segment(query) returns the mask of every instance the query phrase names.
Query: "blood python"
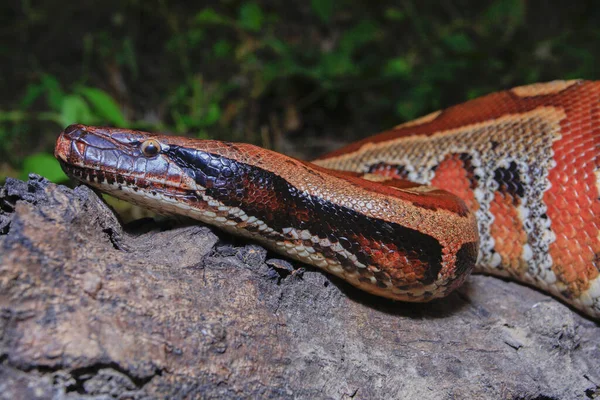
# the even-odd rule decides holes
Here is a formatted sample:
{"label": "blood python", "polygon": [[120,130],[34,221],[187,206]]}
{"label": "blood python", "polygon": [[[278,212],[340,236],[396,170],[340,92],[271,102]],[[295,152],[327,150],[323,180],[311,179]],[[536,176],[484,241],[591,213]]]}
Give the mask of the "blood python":
{"label": "blood python", "polygon": [[131,130],[73,125],[61,132],[54,152],[68,175],[95,188],[162,213],[185,215],[259,242],[276,251],[325,270],[372,294],[405,301],[425,301],[446,295],[463,282],[471,270],[509,277],[544,290],[595,318],[600,318],[600,82],[559,81],[512,88],[445,109],[347,146],[308,163],[251,145],[152,134]]}

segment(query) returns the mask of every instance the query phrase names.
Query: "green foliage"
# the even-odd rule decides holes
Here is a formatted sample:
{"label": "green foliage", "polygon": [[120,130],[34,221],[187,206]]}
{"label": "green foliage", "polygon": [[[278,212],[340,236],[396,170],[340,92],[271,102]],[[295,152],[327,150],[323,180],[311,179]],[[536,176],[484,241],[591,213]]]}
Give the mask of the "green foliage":
{"label": "green foliage", "polygon": [[407,78],[411,75],[412,71],[412,67],[410,62],[407,58],[403,57],[398,57],[388,60],[387,64],[385,68],[385,74],[386,76],[403,78]]}
{"label": "green foliage", "polygon": [[240,26],[250,31],[256,32],[260,30],[263,24],[264,20],[264,16],[262,11],[260,7],[255,3],[245,3],[240,7],[239,22]]}
{"label": "green foliage", "polygon": [[77,91],[85,98],[90,105],[92,110],[88,109],[89,114],[87,117],[93,119],[94,117],[91,111],[95,112],[97,118],[101,119],[115,126],[124,127],[127,125],[127,121],[120,109],[119,105],[115,101],[112,97],[102,90],[97,88],[85,87],[80,87]]}
{"label": "green foliage", "polygon": [[452,51],[456,53],[468,53],[474,51],[474,46],[471,39],[463,32],[457,32],[444,37],[443,41],[448,50]]}
{"label": "green foliage", "polygon": [[333,15],[334,9],[334,0],[311,0],[311,6],[313,11],[321,20],[325,24],[329,23]]}
{"label": "green foliage", "polygon": [[62,170],[58,161],[54,157],[53,155],[46,153],[36,153],[25,158],[23,162],[22,171],[20,174],[19,179],[26,180],[29,173],[35,173],[44,176],[49,180],[56,183],[65,182],[63,181],[69,180]]}
{"label": "green foliage", "polygon": [[[0,111],[0,140],[2,144],[1,150],[6,153],[10,148],[4,147],[7,143],[6,139],[11,139],[14,135],[10,132],[18,132],[21,126],[26,126],[29,120],[34,119],[55,123],[57,131],[73,123],[114,125],[115,126],[127,126],[128,122],[121,111],[119,105],[111,96],[101,89],[77,85],[72,92],[68,93],[63,90],[57,78],[47,74],[43,74],[38,82],[28,85],[20,102],[20,108],[16,110]],[[58,162],[50,152],[46,151],[26,156],[22,161],[20,178],[26,179],[28,174],[32,172],[42,175],[54,182],[61,182],[67,179]],[[26,111],[41,99],[45,99],[46,107],[45,111],[31,112]],[[6,128],[5,123],[13,123],[12,129]]]}
{"label": "green foliage", "polygon": [[394,7],[390,7],[385,10],[384,14],[387,19],[391,21],[398,22],[400,22],[406,19],[406,13],[401,10],[398,8]]}
{"label": "green foliage", "polygon": [[210,24],[223,24],[227,23],[228,19],[224,17],[211,8],[205,8],[196,14],[194,19],[196,23],[200,23],[201,24],[205,23]]}
{"label": "green foliage", "polygon": [[484,13],[484,15],[486,22],[486,26],[491,27],[497,26],[500,24],[507,26],[518,26],[524,23],[525,15],[525,3],[521,0],[495,0]]}
{"label": "green foliage", "polygon": [[[20,102],[20,110],[0,111],[0,121],[8,121],[19,122],[29,118],[34,118],[53,121],[61,127],[77,122],[87,124],[103,123],[118,126],[126,126],[128,122],[121,111],[119,105],[111,96],[101,89],[83,86],[77,86],[71,93],[65,93],[55,76],[44,74],[38,83],[29,84]],[[40,98],[45,98],[47,107],[45,111],[29,113],[25,112]]]}
{"label": "green foliage", "polygon": [[61,126],[66,126],[78,122],[86,124],[90,124],[93,119],[92,113],[89,106],[81,96],[74,94],[63,96],[59,115],[57,115],[57,120]]}
{"label": "green foliage", "polygon": [[[216,0],[209,5],[195,4],[128,2],[103,6],[82,14],[78,8],[51,0],[34,4],[27,1],[27,12],[10,20],[4,31],[9,33],[0,53],[8,56],[26,53],[28,57],[5,57],[8,70],[28,72],[14,75],[0,103],[0,171],[11,170],[24,177],[25,172],[46,170],[60,180],[56,165],[50,166],[52,146],[57,132],[72,122],[141,128],[269,145],[268,132],[285,133],[286,117],[296,114],[298,137],[314,131],[342,135],[353,131],[357,138],[455,103],[514,85],[554,79],[599,78],[596,44],[600,42],[600,20],[593,0],[533,9],[534,3],[518,0],[506,0],[446,2],[435,8],[428,2],[412,1],[353,2],[345,0],[312,0],[308,2],[277,2]],[[69,24],[56,24],[67,19]]]}
{"label": "green foliage", "polygon": [[233,47],[231,43],[229,41],[222,39],[223,40],[218,40],[213,46],[213,50],[215,57],[220,58],[225,58],[231,55],[232,53]]}
{"label": "green foliage", "polygon": [[175,131],[182,134],[189,133],[194,134],[198,137],[207,139],[208,135],[206,129],[216,124],[219,120],[221,116],[221,109],[219,104],[222,99],[229,90],[229,86],[215,87],[206,86],[200,77],[195,77],[186,84],[180,86],[171,98],[169,103],[171,108]]}

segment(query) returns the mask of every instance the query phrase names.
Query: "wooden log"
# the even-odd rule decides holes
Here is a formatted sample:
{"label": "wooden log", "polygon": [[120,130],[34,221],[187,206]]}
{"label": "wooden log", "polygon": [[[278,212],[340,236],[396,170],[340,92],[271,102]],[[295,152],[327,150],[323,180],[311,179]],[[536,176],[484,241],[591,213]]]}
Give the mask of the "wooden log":
{"label": "wooden log", "polygon": [[32,175],[28,182],[9,179],[0,190],[0,398],[138,398],[282,398],[333,399],[417,398],[426,399],[461,398],[592,398],[600,393],[600,327],[547,295],[521,285],[486,276],[473,276],[460,290],[445,299],[426,304],[399,303],[365,294],[326,274],[308,267],[304,273],[262,248],[200,225],[176,226],[150,221],[122,226],[116,216],[95,193],[83,185],[72,190]]}

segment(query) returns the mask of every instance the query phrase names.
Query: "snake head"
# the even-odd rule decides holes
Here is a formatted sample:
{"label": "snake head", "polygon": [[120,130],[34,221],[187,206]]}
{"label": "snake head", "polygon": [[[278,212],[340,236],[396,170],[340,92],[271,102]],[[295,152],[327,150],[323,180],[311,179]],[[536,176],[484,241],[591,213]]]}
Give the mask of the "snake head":
{"label": "snake head", "polygon": [[250,218],[242,214],[239,207],[254,208],[248,203],[267,204],[268,197],[273,197],[274,189],[269,187],[269,175],[251,168],[251,163],[260,163],[263,157],[258,154],[265,151],[254,146],[224,142],[153,134],[134,130],[102,127],[95,127],[78,124],[67,127],[58,137],[55,148],[55,155],[67,175],[76,180],[121,199],[140,205],[163,214],[183,214],[214,225],[224,224],[232,220],[231,215],[242,218]]}
{"label": "snake head", "polygon": [[197,190],[203,190],[178,164],[171,162],[167,153],[170,149],[169,136],[151,134],[133,130],[86,126],[78,124],[67,127],[58,137],[55,148],[55,155],[67,175],[76,180],[119,198],[133,202],[162,213],[172,213],[169,204],[173,205],[181,198],[195,198]]}

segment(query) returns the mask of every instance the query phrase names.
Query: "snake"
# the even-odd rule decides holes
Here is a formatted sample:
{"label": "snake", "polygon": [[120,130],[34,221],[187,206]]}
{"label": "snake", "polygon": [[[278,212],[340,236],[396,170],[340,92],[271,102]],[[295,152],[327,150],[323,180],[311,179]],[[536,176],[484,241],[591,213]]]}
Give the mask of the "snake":
{"label": "snake", "polygon": [[257,242],[284,256],[320,268],[369,293],[394,300],[424,302],[446,296],[462,284],[472,271],[506,278],[529,285],[551,295],[598,321],[600,314],[600,81],[569,80],[532,84],[492,93],[430,114],[353,143],[308,162],[253,145],[148,133],[132,129],[71,125],[59,133],[54,152],[66,175],[91,187],[163,214],[185,216]]}

